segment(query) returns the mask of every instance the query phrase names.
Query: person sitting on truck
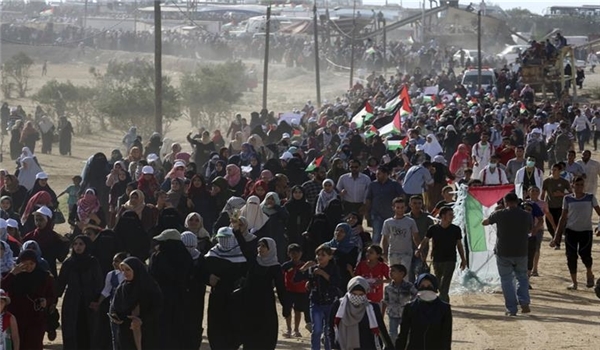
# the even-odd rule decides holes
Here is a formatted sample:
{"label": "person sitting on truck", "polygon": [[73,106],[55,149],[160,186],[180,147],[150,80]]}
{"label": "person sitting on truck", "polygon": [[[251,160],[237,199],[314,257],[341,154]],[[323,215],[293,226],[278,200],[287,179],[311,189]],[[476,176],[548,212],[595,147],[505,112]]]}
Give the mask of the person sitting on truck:
{"label": "person sitting on truck", "polygon": [[561,49],[563,47],[567,46],[567,41],[565,37],[560,34],[562,33],[558,32],[557,31],[555,39],[556,47],[557,49]]}
{"label": "person sitting on truck", "polygon": [[546,59],[550,59],[556,56],[557,52],[557,48],[550,42],[550,39],[546,39],[545,43],[545,47]]}

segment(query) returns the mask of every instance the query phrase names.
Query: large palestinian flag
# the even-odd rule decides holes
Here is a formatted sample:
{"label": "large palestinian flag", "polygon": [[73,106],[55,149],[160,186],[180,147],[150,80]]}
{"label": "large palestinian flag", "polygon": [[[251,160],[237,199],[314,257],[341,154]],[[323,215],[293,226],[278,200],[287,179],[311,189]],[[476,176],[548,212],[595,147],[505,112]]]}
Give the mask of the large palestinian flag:
{"label": "large palestinian flag", "polygon": [[506,194],[514,189],[514,185],[509,185],[472,187],[468,189],[465,185],[459,189],[455,209],[455,224],[461,226],[465,239],[463,239],[468,257],[470,271],[476,275],[482,281],[490,282],[498,280],[498,275],[494,250],[497,238],[496,233],[496,225],[483,226],[482,221],[490,215],[497,207],[496,203],[502,199]]}

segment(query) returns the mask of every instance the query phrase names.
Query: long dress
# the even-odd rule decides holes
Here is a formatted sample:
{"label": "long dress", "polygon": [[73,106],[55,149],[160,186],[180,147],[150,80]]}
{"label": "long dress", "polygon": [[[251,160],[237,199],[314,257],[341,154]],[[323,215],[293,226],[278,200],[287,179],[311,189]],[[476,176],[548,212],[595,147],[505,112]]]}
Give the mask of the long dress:
{"label": "long dress", "polygon": [[58,278],[58,296],[64,292],[61,317],[62,323],[63,349],[90,349],[92,345],[92,336],[95,330],[95,316],[93,310],[89,308],[90,303],[96,300],[103,287],[104,277],[101,272],[100,265],[97,259],[88,255],[87,257],[76,257],[72,255],[62,265]]}
{"label": "long dress", "polygon": [[[278,335],[278,318],[273,287],[275,286],[280,303],[283,305],[286,294],[282,269],[280,265],[266,266],[259,265],[256,260],[256,253],[252,254],[250,249],[242,249],[249,265],[246,281],[241,293],[242,303],[242,343],[245,350],[249,349],[264,350],[275,349],[277,345]],[[244,240],[237,240],[244,245]]]}
{"label": "long dress", "polygon": [[68,120],[64,119],[59,126],[59,151],[61,155],[71,155],[71,148],[73,129],[72,124]]}
{"label": "long dress", "polygon": [[20,343],[20,348],[30,350],[43,350],[43,341],[46,328],[46,312],[37,311],[31,301],[41,298],[45,298],[48,306],[56,302],[54,285],[54,281],[48,272],[44,271],[39,267],[31,273],[21,273],[18,275],[8,274],[2,281],[2,288],[11,296],[11,303],[7,308],[18,320]]}
{"label": "long dress", "polygon": [[11,160],[15,160],[21,155],[22,145],[20,142],[20,137],[22,129],[14,127],[13,127],[10,132],[11,136],[10,141],[10,148]]}

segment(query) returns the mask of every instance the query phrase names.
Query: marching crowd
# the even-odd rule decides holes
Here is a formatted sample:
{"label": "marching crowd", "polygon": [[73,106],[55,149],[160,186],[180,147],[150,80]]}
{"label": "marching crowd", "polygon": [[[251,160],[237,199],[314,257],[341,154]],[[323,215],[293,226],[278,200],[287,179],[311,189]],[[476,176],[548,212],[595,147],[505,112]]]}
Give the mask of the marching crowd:
{"label": "marching crowd", "polygon": [[[600,137],[600,110],[595,106],[546,101],[526,106],[521,99],[531,91],[525,86],[504,98],[485,91],[466,92],[460,85],[446,95],[425,96],[411,86],[422,81],[401,73],[390,79],[374,76],[355,86],[349,94],[319,108],[308,102],[291,123],[279,122],[266,110],[235,118],[226,132],[204,130],[186,137],[189,145],[167,144],[157,132],[144,140],[133,126],[109,156],[101,152],[90,156],[81,172],[66,189],[57,193],[35,152],[33,121],[27,121],[12,145],[17,170],[0,170],[0,217],[2,290],[0,294],[4,349],[41,349],[45,334],[52,341],[60,324],[64,349],[198,349],[205,334],[212,349],[275,349],[280,338],[276,303],[281,304],[286,323],[283,338],[303,337],[302,321],[310,334],[311,349],[449,349],[453,340],[449,290],[454,270],[468,268],[468,242],[462,229],[453,223],[457,187],[515,185],[482,225],[498,225],[497,264],[508,316],[531,312],[529,290],[537,277],[545,222],[554,248],[565,250],[573,291],[578,289],[577,268],[578,256],[586,268],[585,286],[600,291],[594,279],[591,250],[593,237],[592,212],[600,213],[596,196],[600,163],[592,159],[588,144]],[[54,225],[67,222],[72,229],[66,236],[56,232]],[[72,130],[59,136],[61,146],[70,147]],[[69,211],[64,216],[57,203],[66,195]],[[397,131],[385,134],[383,125],[400,123]],[[364,106],[370,112],[356,117]],[[19,115],[19,110],[9,110],[9,116]]]}

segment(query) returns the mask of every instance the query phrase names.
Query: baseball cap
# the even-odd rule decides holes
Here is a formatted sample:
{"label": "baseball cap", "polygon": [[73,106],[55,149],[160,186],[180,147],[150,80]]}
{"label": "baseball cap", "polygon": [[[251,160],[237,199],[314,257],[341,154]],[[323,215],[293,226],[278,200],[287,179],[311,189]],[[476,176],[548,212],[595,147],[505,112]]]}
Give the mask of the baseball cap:
{"label": "baseball cap", "polygon": [[50,219],[53,217],[53,213],[52,212],[48,207],[44,206],[43,206],[33,213],[38,213],[43,215]]}
{"label": "baseball cap", "polygon": [[6,220],[7,226],[13,228],[18,228],[19,226],[18,222],[14,219],[11,218],[11,219]]}
{"label": "baseball cap", "polygon": [[147,174],[152,175],[154,174],[154,170],[152,166],[144,166],[142,169],[142,174],[145,175]]}
{"label": "baseball cap", "polygon": [[48,179],[48,177],[47,173],[43,172],[40,172],[36,174],[36,180],[39,179]]}
{"label": "baseball cap", "polygon": [[148,163],[151,163],[157,161],[159,159],[158,155],[157,155],[153,153],[152,153],[148,155],[147,158]]}
{"label": "baseball cap", "polygon": [[224,237],[228,237],[233,236],[233,232],[231,228],[229,227],[221,227],[217,232],[216,237],[219,238]]}
{"label": "baseball cap", "polygon": [[152,239],[156,241],[179,240],[177,241],[181,241],[181,237],[180,232],[175,229],[169,229],[162,231],[162,233]]}
{"label": "baseball cap", "polygon": [[282,160],[287,161],[293,158],[293,154],[289,152],[284,152],[280,158],[278,159]]}

